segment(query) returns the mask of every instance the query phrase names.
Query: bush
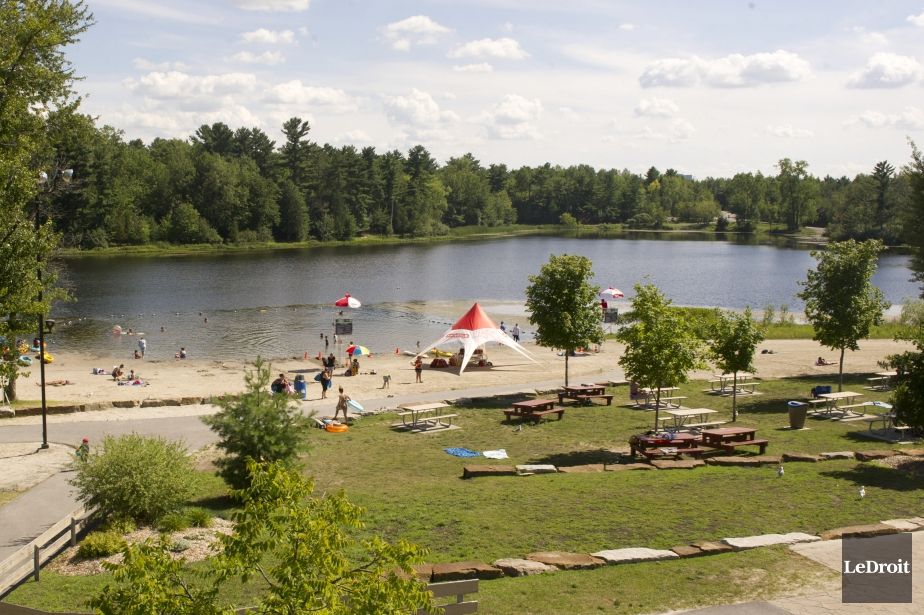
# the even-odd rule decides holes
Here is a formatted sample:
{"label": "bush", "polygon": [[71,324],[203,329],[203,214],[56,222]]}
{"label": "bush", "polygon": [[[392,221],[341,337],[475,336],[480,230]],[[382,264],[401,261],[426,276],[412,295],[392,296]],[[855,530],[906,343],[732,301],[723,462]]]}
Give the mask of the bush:
{"label": "bush", "polygon": [[161,532],[170,533],[186,529],[190,527],[190,521],[186,514],[182,512],[170,512],[161,517],[158,523],[158,528]]}
{"label": "bush", "polygon": [[193,507],[186,510],[186,517],[191,527],[207,528],[212,525],[212,516],[210,512],[205,509],[197,507]]}
{"label": "bush", "polygon": [[265,462],[280,462],[289,467],[296,463],[299,453],[307,449],[307,438],[310,432],[310,418],[302,415],[298,406],[293,404],[290,396],[271,394],[269,387],[271,377],[269,365],[259,358],[255,361],[253,370],[245,375],[246,390],[242,395],[223,398],[217,403],[223,409],[216,414],[201,418],[219,437],[218,447],[227,454],[218,460],[219,474],[235,488],[243,488],[249,485],[250,479],[247,463],[249,459]]}
{"label": "bush", "polygon": [[178,539],[169,546],[169,550],[174,553],[180,553],[187,550],[192,547],[192,543],[190,541],[183,539]]}
{"label": "bush", "polygon": [[105,531],[112,531],[122,535],[128,534],[133,532],[137,529],[137,525],[131,518],[123,517],[115,517],[110,519],[104,524],[103,529]]}
{"label": "bush", "polygon": [[78,547],[77,556],[84,559],[107,557],[120,552],[126,547],[126,542],[121,534],[111,530],[93,532],[87,535]]}
{"label": "bush", "polygon": [[133,434],[119,437],[107,436],[100,447],[90,455],[86,463],[78,464],[76,476],[71,482],[78,489],[79,499],[90,507],[95,507],[103,518],[127,518],[144,522],[156,521],[168,512],[175,511],[191,496],[193,475],[192,463],[181,443]]}

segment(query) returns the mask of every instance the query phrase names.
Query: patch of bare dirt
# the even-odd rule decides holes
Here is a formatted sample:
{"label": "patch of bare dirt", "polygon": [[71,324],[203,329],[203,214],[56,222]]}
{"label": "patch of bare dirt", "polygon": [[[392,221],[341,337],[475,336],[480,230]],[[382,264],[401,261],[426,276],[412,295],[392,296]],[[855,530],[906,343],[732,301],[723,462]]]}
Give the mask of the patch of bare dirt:
{"label": "patch of bare dirt", "polygon": [[904,455],[896,455],[878,461],[877,463],[890,467],[909,474],[916,477],[920,477],[924,476],[924,458]]}

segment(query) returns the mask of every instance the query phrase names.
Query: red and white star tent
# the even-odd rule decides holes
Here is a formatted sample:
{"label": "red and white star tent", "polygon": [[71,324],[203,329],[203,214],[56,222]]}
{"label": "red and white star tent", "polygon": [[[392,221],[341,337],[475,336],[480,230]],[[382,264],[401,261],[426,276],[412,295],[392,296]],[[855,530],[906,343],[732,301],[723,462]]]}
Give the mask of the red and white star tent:
{"label": "red and white star tent", "polygon": [[449,343],[454,343],[463,347],[464,353],[459,374],[463,372],[475,350],[489,341],[507,346],[519,353],[531,361],[536,362],[522,346],[511,338],[496,325],[481,308],[479,304],[475,302],[468,312],[447,330],[439,340],[429,346],[416,356],[422,355],[434,348]]}

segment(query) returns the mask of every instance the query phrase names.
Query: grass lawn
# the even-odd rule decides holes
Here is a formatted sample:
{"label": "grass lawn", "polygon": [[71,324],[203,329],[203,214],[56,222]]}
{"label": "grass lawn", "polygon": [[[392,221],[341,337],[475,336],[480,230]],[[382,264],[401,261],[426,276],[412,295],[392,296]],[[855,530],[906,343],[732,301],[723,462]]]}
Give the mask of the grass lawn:
{"label": "grass lawn", "polygon": [[15,499],[21,493],[17,491],[0,490],[0,506],[8,503]]}
{"label": "grass lawn", "polygon": [[[312,449],[306,460],[306,472],[315,477],[318,493],[345,490],[352,500],[367,508],[367,530],[390,540],[403,538],[429,548],[428,562],[515,558],[537,550],[591,551],[636,546],[666,548],[695,541],[776,532],[818,533],[829,528],[922,514],[920,480],[878,464],[850,460],[787,464],[785,477],[778,477],[774,468],[705,467],[693,470],[617,472],[461,479],[464,464],[551,463],[561,465],[614,462],[630,435],[652,427],[655,412],[623,407],[628,391],[620,388],[612,406],[569,407],[562,420],[518,427],[503,423],[506,400],[491,408],[456,408],[458,430],[418,435],[391,430],[394,414],[362,418],[344,435],[312,431]],[[599,570],[484,582],[479,595],[485,613],[580,613],[601,610],[630,613],[740,600],[794,586],[812,565],[785,550],[764,550],[679,561],[604,568]],[[805,398],[814,384],[832,384],[830,378],[795,378],[762,383],[759,395],[739,397],[739,424],[757,428],[757,436],[771,440],[768,453],[892,449],[896,446],[858,436],[867,423],[808,419],[807,430],[792,432],[788,427],[786,400]],[[70,595],[84,598],[108,578],[76,579],[47,574],[39,585],[51,588],[42,592],[66,601]],[[687,407],[711,407],[730,420],[731,398],[707,395],[704,381],[681,386]],[[464,447],[474,450],[507,449],[510,460],[462,459],[445,454],[443,447]],[[862,400],[885,400],[888,395],[864,390],[865,374],[845,376],[845,389],[864,393]],[[35,597],[35,584],[28,583],[9,598],[33,606],[52,606]],[[211,484],[206,503],[219,511],[228,506],[217,485]],[[79,607],[80,601],[59,605],[58,609]],[[866,499],[857,497],[860,484],[866,486]]]}

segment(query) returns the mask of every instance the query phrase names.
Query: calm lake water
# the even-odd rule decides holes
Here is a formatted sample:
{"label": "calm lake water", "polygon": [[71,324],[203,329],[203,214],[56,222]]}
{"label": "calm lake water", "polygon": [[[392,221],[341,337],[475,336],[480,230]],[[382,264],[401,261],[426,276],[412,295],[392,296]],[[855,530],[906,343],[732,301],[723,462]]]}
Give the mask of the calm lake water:
{"label": "calm lake water", "polygon": [[[137,339],[110,335],[113,324],[147,333],[149,358],[170,358],[183,345],[192,357],[217,359],[291,356],[323,349],[318,333],[332,334],[333,302],[347,291],[362,300],[364,308],[347,313],[354,319],[354,340],[378,352],[412,347],[417,339],[425,343],[441,334],[451,322],[428,313],[422,302],[487,300],[523,302],[529,275],[536,274],[551,254],[581,254],[593,260],[596,284],[618,287],[631,296],[633,284],[650,280],[677,304],[734,308],[788,305],[793,310],[801,310],[797,283],[815,263],[808,250],[688,239],[592,239],[545,237],[525,237],[494,240],[407,246],[345,247],[170,258],[96,257],[64,261],[62,279],[77,301],[56,306],[52,313],[61,325],[52,338],[52,348],[83,351],[104,356],[128,357]],[[905,256],[882,256],[874,282],[894,304],[917,295]]]}

